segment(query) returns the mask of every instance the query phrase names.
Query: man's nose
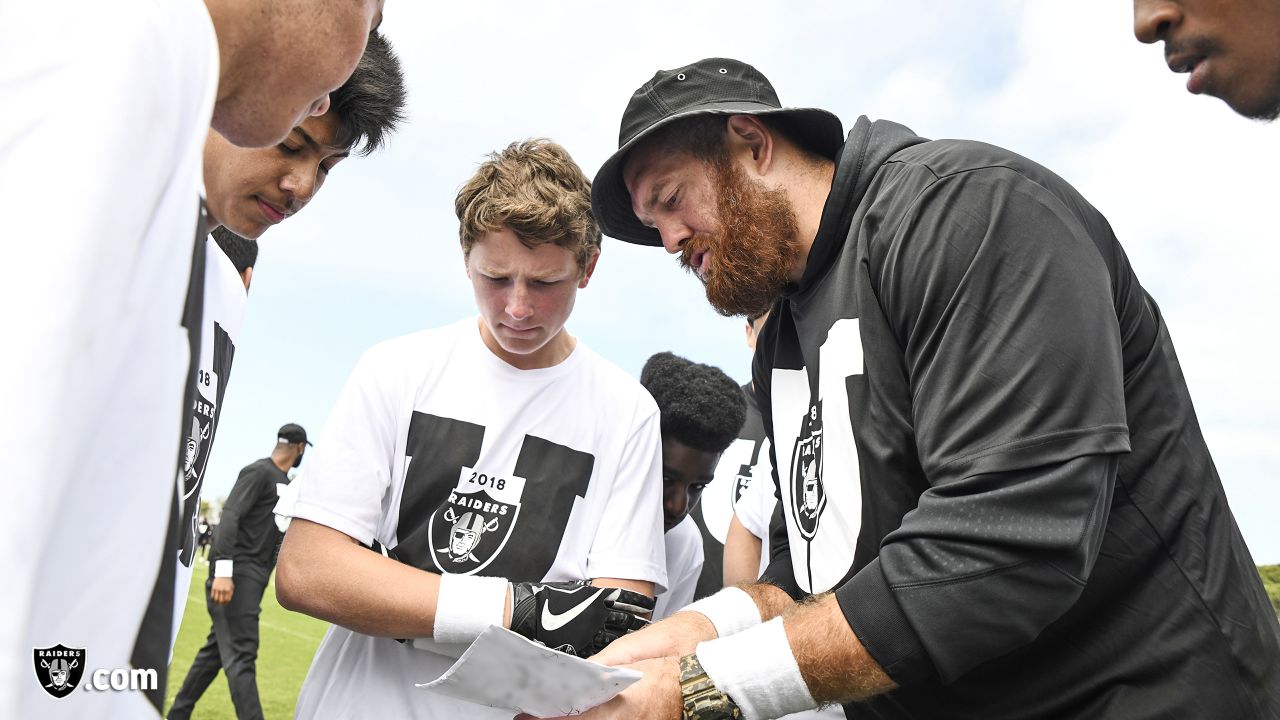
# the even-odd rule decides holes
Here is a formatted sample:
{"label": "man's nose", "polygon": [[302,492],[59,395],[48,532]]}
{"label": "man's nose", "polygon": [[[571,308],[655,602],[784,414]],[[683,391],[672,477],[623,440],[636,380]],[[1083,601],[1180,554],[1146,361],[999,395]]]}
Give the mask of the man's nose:
{"label": "man's nose", "polygon": [[1134,35],[1142,43],[1154,43],[1165,39],[1170,29],[1182,21],[1182,12],[1180,7],[1174,2],[1167,0],[1134,0]]}
{"label": "man's nose", "polygon": [[693,234],[691,230],[683,223],[676,220],[667,220],[658,224],[657,229],[661,238],[663,246],[668,253],[675,254],[682,252],[684,245]]}
{"label": "man's nose", "polygon": [[522,283],[515,283],[511,290],[506,304],[505,311],[511,318],[524,320],[533,314],[533,307],[528,289]]}

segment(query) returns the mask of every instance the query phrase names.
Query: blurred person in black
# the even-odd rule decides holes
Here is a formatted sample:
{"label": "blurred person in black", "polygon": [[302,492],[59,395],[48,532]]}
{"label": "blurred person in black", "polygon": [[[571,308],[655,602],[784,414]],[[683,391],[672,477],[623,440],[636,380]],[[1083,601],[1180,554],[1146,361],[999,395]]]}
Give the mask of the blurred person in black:
{"label": "blurred person in black", "polygon": [[279,428],[276,445],[270,456],[253,462],[242,470],[222,509],[221,519],[215,531],[210,556],[210,576],[206,584],[206,597],[212,625],[206,644],[198,652],[168,714],[171,720],[188,719],[196,703],[220,670],[224,669],[237,716],[240,720],[263,718],[256,683],[256,661],[259,641],[258,623],[263,593],[275,564],[282,535],[272,514],[282,487],[290,482],[287,471],[300,465],[308,442],[305,430],[300,425],[290,423]]}

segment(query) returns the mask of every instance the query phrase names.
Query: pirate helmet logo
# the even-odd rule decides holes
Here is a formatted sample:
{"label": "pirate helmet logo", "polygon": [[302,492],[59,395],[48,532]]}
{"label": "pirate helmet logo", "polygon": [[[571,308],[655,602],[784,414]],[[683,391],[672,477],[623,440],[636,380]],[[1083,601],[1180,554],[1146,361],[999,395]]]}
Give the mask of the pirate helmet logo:
{"label": "pirate helmet logo", "polygon": [[49,648],[36,648],[33,653],[36,676],[44,690],[54,697],[61,698],[67,696],[78,687],[83,676],[85,660],[85,650],[67,647],[60,644]]}
{"label": "pirate helmet logo", "polygon": [[478,562],[473,552],[479,544],[485,532],[496,530],[499,526],[496,518],[486,521],[484,516],[471,512],[465,512],[459,518],[452,507],[445,512],[445,519],[453,522],[448,546],[436,551],[447,554],[454,563],[467,561]]}
{"label": "pirate helmet logo", "polygon": [[207,424],[202,427],[198,419],[194,415],[191,419],[192,426],[190,433],[185,443],[183,467],[184,475],[189,484],[195,478],[197,471],[196,466],[203,444],[209,438],[211,424]]}
{"label": "pirate helmet logo", "polygon": [[807,540],[812,540],[816,533],[820,517],[826,506],[826,497],[822,475],[823,456],[822,439],[822,419],[821,400],[812,406],[803,418],[793,453],[790,481],[792,515],[801,534]]}
{"label": "pirate helmet logo", "polygon": [[465,492],[455,489],[450,494],[447,502],[433,513],[429,525],[433,561],[439,571],[460,574],[473,573],[487,566],[501,551],[509,538],[519,513],[520,503],[508,503],[494,499],[487,491]]}

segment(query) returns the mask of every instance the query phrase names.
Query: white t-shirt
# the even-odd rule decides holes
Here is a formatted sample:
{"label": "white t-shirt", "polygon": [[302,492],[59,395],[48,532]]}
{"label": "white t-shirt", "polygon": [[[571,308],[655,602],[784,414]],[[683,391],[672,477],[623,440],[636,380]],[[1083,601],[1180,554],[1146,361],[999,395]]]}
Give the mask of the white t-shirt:
{"label": "white t-shirt", "polygon": [[199,503],[205,471],[215,439],[238,337],[246,313],[247,293],[243,281],[232,262],[211,236],[205,242],[206,265],[200,359],[195,377],[190,379],[195,387],[193,404],[183,422],[183,444],[177,479],[180,502],[180,518],[173,623],[173,639],[177,635],[186,605],[199,533]]}
{"label": "white t-shirt", "polygon": [[[768,527],[773,506],[765,503],[773,499],[772,465],[770,459],[770,445],[763,428],[757,407],[748,390],[744,390],[747,394],[747,419],[740,435],[723,453],[717,466],[713,482],[704,490],[701,505],[703,519],[710,534],[719,541],[718,551],[722,552],[732,517],[736,514],[750,532],[763,539],[760,572],[767,566],[768,548]],[[763,523],[755,523],[752,519],[763,512]]]}
{"label": "white t-shirt", "polygon": [[668,617],[693,601],[704,560],[702,535],[692,517],[687,517],[664,535],[667,569],[668,589],[657,596],[653,617],[655,621]]}
{"label": "white t-shirt", "polygon": [[714,473],[714,480],[705,487],[700,504],[703,518],[709,532],[723,545],[735,507],[748,488],[754,485],[771,483],[771,465],[769,459],[769,444],[767,439],[736,438],[724,451]]}
{"label": "white t-shirt", "polygon": [[[6,495],[0,506],[0,577],[4,577],[5,611],[0,618],[0,718],[155,717],[159,711],[137,692],[76,692],[62,699],[48,695],[32,670],[32,649],[59,645],[85,649],[84,680],[96,669],[127,668],[162,564],[163,544],[173,511],[175,469],[191,340],[182,322],[192,266],[202,182],[202,152],[218,83],[217,41],[209,15],[201,0],[45,0],[0,3],[0,229],[12,271],[0,285],[0,333],[6,349],[0,380],[0,472]],[[169,615],[154,623],[167,640]]]}
{"label": "white t-shirt", "polygon": [[[652,581],[661,589],[667,584],[662,537],[660,431],[657,405],[636,381],[580,343],[567,359],[553,367],[520,371],[497,358],[482,342],[476,318],[382,343],[369,350],[357,365],[309,459],[305,481],[299,487],[292,515],[331,527],[369,546],[375,539],[393,558],[428,571],[495,576],[521,581],[566,580],[606,577]],[[510,718],[510,714],[448,700],[413,688],[438,677],[454,659],[382,638],[375,638],[333,626],[320,645],[297,702],[297,717]]]}
{"label": "white t-shirt", "polygon": [[761,540],[761,555],[757,577],[762,574],[769,563],[769,526],[777,504],[774,485],[769,472],[770,462],[766,456],[757,467],[761,467],[764,475],[756,478],[744,489],[733,511],[745,529],[753,535]]}

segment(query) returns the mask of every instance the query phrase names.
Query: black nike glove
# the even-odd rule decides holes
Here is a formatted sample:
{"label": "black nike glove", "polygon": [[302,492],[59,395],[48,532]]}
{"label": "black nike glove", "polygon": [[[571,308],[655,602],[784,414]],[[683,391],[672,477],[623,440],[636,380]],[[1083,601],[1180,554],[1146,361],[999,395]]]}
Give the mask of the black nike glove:
{"label": "black nike glove", "polygon": [[647,625],[649,621],[642,616],[653,611],[655,601],[639,593],[619,588],[596,587],[582,581],[538,583],[513,582],[511,630],[554,649],[586,658],[597,653],[614,640]]}

